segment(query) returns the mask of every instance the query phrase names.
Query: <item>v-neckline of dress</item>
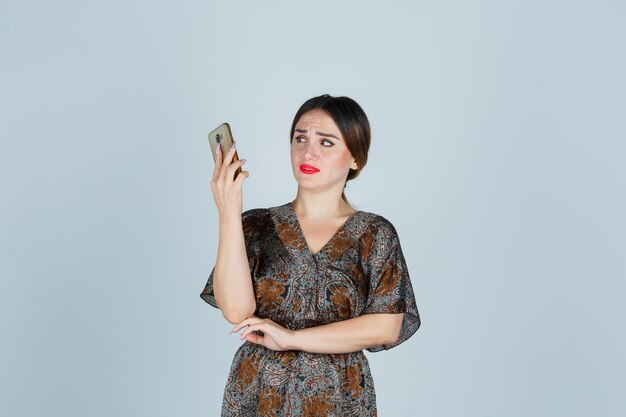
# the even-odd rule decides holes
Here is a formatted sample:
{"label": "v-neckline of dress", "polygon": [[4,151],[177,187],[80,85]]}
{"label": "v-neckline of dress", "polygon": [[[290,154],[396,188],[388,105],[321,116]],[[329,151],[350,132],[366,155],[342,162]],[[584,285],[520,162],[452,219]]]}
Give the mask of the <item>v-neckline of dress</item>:
{"label": "v-neckline of dress", "polygon": [[357,210],[348,217],[338,228],[335,232],[330,238],[319,250],[314,253],[311,250],[305,237],[298,217],[293,206],[293,202],[289,202],[287,205],[289,209],[290,213],[294,219],[294,224],[297,228],[297,232],[299,237],[303,243],[304,249],[314,260],[317,256],[317,255],[325,251],[334,241],[342,232],[346,231],[349,224],[361,211]]}

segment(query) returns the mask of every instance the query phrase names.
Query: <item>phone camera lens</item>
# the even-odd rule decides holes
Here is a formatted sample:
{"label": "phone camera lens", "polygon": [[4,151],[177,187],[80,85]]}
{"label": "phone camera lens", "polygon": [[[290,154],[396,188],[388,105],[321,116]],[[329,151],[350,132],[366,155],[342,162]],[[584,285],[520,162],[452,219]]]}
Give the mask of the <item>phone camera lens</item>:
{"label": "phone camera lens", "polygon": [[222,135],[218,134],[216,136],[216,141],[218,144],[221,143],[221,136]]}

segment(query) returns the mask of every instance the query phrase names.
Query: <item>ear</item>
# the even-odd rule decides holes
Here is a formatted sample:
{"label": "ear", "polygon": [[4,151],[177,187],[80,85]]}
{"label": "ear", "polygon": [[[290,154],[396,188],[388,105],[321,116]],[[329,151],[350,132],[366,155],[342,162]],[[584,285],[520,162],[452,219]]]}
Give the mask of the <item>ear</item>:
{"label": "ear", "polygon": [[359,169],[358,168],[358,166],[355,160],[353,160],[353,162],[351,166],[350,165],[350,169],[355,170]]}

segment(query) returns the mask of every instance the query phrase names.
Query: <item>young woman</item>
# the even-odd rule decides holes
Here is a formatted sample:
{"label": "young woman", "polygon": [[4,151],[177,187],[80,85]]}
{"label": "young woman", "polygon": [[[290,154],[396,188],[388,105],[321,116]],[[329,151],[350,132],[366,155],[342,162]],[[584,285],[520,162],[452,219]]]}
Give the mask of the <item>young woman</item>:
{"label": "young woman", "polygon": [[241,339],[245,341],[236,352],[224,393],[221,416],[377,416],[376,398],[373,380],[363,349],[373,352],[392,348],[409,338],[421,324],[409,276],[395,227],[382,216],[354,209],[347,201],[343,192],[347,180],[355,178],[366,164],[370,141],[369,122],[361,107],[351,98],[325,95],[307,100],[295,115],[291,129],[291,159],[293,174],[299,186],[294,201],[275,207],[242,211],[242,184],[248,176],[247,170],[234,177],[236,169],[244,164],[245,160],[233,162],[234,149],[218,151],[211,186],[219,214],[219,240],[216,264],[200,296],[209,304],[220,309],[226,320],[236,325],[230,333],[242,330]]}

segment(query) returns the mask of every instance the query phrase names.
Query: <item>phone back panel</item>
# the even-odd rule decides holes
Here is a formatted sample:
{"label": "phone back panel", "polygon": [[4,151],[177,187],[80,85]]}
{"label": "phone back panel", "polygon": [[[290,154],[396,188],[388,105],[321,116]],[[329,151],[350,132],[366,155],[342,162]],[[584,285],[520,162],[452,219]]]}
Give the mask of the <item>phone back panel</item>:
{"label": "phone back panel", "polygon": [[[234,139],[230,127],[227,123],[223,123],[211,132],[210,132],[208,137],[210,146],[214,161],[216,161],[216,156],[215,152],[218,145],[221,146],[222,155],[227,153],[234,142]],[[235,179],[238,174],[242,173],[241,167],[238,167],[235,172],[234,177]],[[235,161],[239,160],[238,155],[236,150],[231,161]]]}
{"label": "phone back panel", "polygon": [[[209,133],[208,139],[214,159],[215,159],[215,153],[217,145],[220,144],[221,146],[221,151],[224,153],[228,152],[231,146],[234,142],[234,140],[230,127],[228,123],[223,123],[215,129]],[[235,154],[234,160],[238,159],[237,155]]]}

